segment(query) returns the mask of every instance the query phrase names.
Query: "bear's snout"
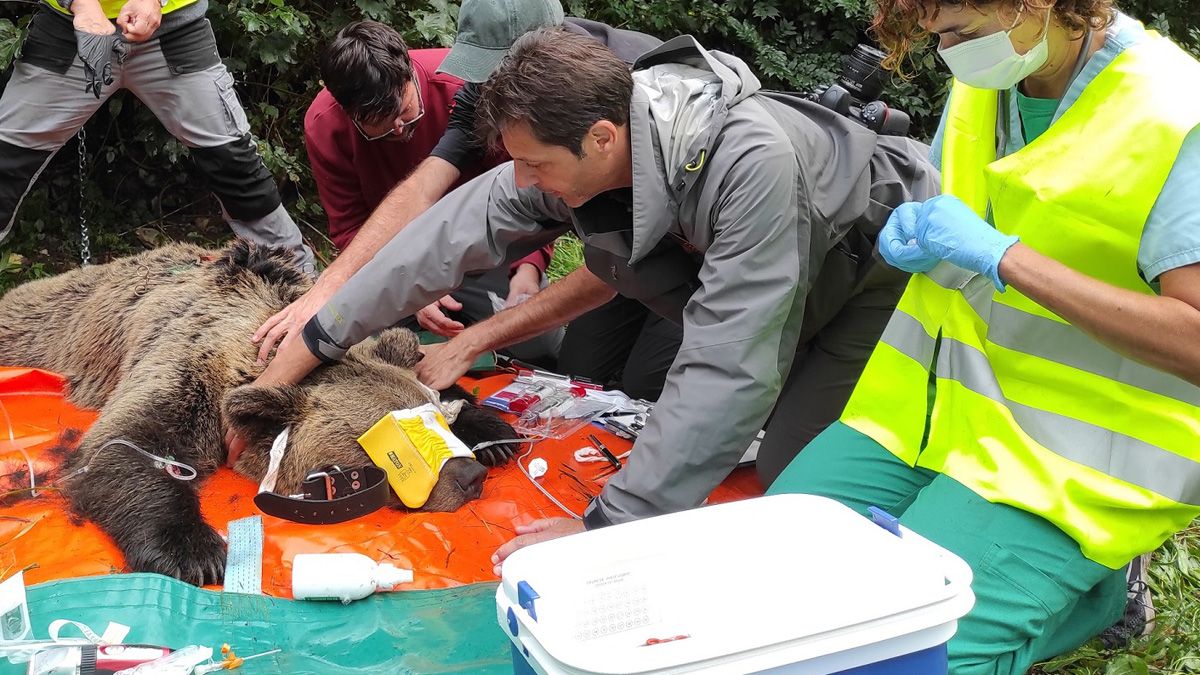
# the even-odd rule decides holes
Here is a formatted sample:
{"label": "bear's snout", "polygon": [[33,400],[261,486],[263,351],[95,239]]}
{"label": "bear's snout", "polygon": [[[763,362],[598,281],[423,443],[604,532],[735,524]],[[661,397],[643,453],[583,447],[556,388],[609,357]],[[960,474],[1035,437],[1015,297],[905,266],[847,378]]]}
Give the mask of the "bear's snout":
{"label": "bear's snout", "polygon": [[488,470],[480,463],[473,461],[462,462],[464,467],[454,478],[455,482],[467,500],[472,500],[477,498],[481,495],[484,481]]}
{"label": "bear's snout", "polygon": [[443,467],[429,498],[420,510],[425,511],[455,511],[481,495],[488,468],[473,459],[462,457],[450,458]]}

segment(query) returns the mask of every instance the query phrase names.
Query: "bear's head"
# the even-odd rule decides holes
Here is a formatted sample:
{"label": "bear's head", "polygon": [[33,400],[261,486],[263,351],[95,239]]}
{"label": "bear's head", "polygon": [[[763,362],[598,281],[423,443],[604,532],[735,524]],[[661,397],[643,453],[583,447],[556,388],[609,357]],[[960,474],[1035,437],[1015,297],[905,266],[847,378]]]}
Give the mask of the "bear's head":
{"label": "bear's head", "polygon": [[[291,428],[275,491],[284,495],[301,492],[300,484],[309,472],[335,464],[345,469],[372,463],[357,439],[388,413],[433,402],[439,406],[452,430],[470,447],[482,441],[514,438],[516,433],[493,412],[477,408],[472,400],[441,401],[438,393],[419,383],[411,369],[420,357],[416,335],[405,329],[392,329],[351,349],[340,363],[319,367],[299,385],[266,387],[242,386],[228,392],[223,402],[223,419],[247,442],[234,470],[259,481],[267,471],[270,449],[277,435],[286,427]],[[443,466],[436,484],[421,511],[454,511],[480,495],[487,467],[472,458],[451,458]],[[390,502],[393,507],[402,506],[393,492]]]}

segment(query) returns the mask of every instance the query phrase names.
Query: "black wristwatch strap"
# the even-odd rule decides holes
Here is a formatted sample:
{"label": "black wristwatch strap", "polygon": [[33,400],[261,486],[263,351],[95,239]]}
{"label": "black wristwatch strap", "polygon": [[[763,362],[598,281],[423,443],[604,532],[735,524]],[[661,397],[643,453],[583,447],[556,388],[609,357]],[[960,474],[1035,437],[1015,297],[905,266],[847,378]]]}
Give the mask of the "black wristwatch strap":
{"label": "black wristwatch strap", "polygon": [[265,514],[295,522],[307,524],[334,524],[344,522],[376,511],[387,503],[389,488],[386,471],[374,466],[366,466],[345,471],[332,468],[311,474],[302,484],[304,499],[271,492],[262,492],[254,497],[255,505]]}

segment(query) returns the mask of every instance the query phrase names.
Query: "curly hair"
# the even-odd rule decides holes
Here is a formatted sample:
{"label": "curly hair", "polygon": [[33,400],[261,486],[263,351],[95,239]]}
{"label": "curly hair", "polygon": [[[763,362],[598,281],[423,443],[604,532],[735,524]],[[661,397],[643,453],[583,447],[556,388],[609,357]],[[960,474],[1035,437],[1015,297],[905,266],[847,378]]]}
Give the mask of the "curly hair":
{"label": "curly hair", "polygon": [[1116,15],[1113,0],[937,0],[934,4],[923,0],[876,0],[877,9],[870,29],[889,54],[883,62],[884,67],[903,76],[909,75],[903,65],[914,51],[924,47],[931,35],[921,27],[919,21],[936,16],[941,7],[965,5],[975,9],[996,5],[1007,6],[1015,12],[1023,7],[1030,9],[1052,9],[1059,22],[1073,32],[1103,28],[1112,23]]}

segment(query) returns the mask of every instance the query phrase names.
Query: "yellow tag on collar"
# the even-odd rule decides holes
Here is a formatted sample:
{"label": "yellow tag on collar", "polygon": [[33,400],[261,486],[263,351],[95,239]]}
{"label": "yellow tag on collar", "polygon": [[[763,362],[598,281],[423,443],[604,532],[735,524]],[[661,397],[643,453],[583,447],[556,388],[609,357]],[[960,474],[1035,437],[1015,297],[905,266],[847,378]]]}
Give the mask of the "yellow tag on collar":
{"label": "yellow tag on collar", "polygon": [[397,411],[388,414],[357,439],[373,462],[387,473],[390,485],[404,504],[410,508],[419,508],[424,505],[437,482],[441,469],[447,460],[453,457],[474,457],[469,448],[453,435],[441,413],[430,403],[417,408]]}

